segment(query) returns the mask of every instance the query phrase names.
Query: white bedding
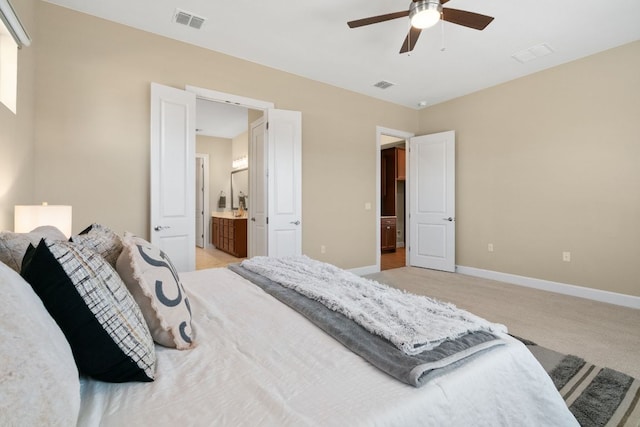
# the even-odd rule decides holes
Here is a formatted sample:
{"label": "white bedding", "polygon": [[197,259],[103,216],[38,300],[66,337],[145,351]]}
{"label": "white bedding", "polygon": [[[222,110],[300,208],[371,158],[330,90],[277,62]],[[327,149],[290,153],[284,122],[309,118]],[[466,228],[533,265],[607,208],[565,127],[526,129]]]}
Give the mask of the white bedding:
{"label": "white bedding", "polygon": [[228,269],[211,269],[180,275],[190,296],[197,347],[191,350],[181,351],[157,346],[157,367],[155,383],[110,384],[88,379],[81,381],[82,402],[78,426],[121,426],[125,425],[254,426],[316,425],[327,426],[417,425],[430,426],[574,426],[578,425],[542,367],[522,344],[508,337],[510,344],[495,348],[470,360],[454,372],[438,377],[419,389],[404,384],[381,372],[345,348],[297,313]]}

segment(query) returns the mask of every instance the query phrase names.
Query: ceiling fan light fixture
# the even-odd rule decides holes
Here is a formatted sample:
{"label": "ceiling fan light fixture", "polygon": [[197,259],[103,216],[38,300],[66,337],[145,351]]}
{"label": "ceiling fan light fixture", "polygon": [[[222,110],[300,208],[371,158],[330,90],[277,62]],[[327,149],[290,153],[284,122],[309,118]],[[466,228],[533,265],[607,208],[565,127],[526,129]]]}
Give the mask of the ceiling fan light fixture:
{"label": "ceiling fan light fixture", "polygon": [[423,0],[421,1],[413,2],[410,9],[410,20],[413,27],[421,29],[425,29],[433,26],[441,19],[442,6],[438,0]]}

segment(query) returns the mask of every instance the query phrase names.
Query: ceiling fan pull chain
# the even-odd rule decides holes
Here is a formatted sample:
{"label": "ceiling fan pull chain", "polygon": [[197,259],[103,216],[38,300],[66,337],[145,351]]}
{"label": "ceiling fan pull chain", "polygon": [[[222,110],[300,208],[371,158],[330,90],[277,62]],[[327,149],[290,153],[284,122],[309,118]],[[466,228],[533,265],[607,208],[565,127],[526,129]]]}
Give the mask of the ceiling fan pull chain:
{"label": "ceiling fan pull chain", "polygon": [[442,20],[440,21],[441,31],[441,49],[440,49],[443,53],[446,49],[445,42],[445,28],[444,21]]}

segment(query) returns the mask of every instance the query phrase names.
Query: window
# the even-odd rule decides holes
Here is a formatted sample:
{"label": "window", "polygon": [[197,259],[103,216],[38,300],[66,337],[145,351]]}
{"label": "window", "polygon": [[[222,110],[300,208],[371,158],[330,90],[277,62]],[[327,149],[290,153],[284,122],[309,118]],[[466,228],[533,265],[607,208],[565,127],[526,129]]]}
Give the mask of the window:
{"label": "window", "polygon": [[30,45],[31,40],[12,6],[8,0],[0,0],[0,102],[5,105],[15,114],[16,110],[17,84],[17,52],[19,48]]}
{"label": "window", "polygon": [[9,31],[0,19],[0,102],[8,108],[15,114],[16,110],[17,84],[17,55],[18,47]]}

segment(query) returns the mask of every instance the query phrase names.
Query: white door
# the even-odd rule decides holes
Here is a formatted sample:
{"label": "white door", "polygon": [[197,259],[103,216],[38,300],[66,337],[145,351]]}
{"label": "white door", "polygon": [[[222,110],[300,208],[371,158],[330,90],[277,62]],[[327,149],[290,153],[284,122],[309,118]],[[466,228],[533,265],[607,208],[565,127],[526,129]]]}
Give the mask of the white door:
{"label": "white door", "polygon": [[269,109],[267,127],[268,159],[268,255],[274,257],[302,255],[302,246],[301,159],[301,112]]}
{"label": "white door", "polygon": [[301,112],[267,109],[264,117],[251,125],[250,142],[250,193],[255,195],[249,205],[249,256],[266,255],[276,257],[302,254],[301,195]]}
{"label": "white door", "polygon": [[266,137],[266,121],[264,116],[250,125],[249,170],[250,181],[249,190],[250,201],[249,205],[248,238],[248,257],[268,255],[267,238],[267,174]]}
{"label": "white door", "polygon": [[450,131],[410,138],[409,167],[409,191],[410,253],[409,257],[410,265],[415,266],[453,272],[455,268],[455,131]]}
{"label": "white door", "polygon": [[151,82],[151,142],[151,156],[150,209],[151,243],[166,253],[178,271],[195,271],[195,141],[195,94]]}

